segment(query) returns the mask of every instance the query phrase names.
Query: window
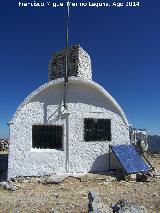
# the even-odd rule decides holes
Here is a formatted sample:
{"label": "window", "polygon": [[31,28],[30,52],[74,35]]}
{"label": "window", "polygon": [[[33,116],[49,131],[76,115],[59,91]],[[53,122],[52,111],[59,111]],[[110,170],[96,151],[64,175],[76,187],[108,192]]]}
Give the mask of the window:
{"label": "window", "polygon": [[46,148],[53,149],[62,149],[62,126],[54,125],[33,125],[32,128],[32,146],[33,148],[37,148],[48,149]]}
{"label": "window", "polygon": [[84,140],[87,141],[111,141],[111,120],[109,119],[97,119],[89,118],[85,118],[84,121]]}

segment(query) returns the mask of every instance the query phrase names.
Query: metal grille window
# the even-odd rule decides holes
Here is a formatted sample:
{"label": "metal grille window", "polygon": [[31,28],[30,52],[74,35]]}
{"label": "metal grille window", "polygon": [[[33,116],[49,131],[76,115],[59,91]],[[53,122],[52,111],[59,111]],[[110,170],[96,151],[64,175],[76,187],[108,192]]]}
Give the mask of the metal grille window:
{"label": "metal grille window", "polygon": [[109,119],[97,119],[89,118],[85,118],[84,121],[84,137],[85,141],[111,141],[111,120]]}
{"label": "metal grille window", "polygon": [[37,148],[48,149],[46,148],[53,149],[62,149],[62,135],[63,129],[62,131],[62,126],[55,125],[57,126],[51,125],[33,125],[32,128],[32,146],[33,148]]}

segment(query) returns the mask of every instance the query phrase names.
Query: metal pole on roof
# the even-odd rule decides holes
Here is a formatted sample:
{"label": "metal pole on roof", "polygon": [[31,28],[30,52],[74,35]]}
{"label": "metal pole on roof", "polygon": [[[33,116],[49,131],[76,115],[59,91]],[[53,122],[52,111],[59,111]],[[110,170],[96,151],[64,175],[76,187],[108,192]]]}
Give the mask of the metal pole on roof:
{"label": "metal pole on roof", "polygon": [[64,88],[65,86],[64,91],[64,106],[65,110],[67,108],[66,101],[66,92],[68,84],[68,54],[69,38],[69,4],[68,0],[67,1],[67,12],[66,27],[66,50],[65,65],[65,71],[64,84]]}
{"label": "metal pole on roof", "polygon": [[[63,105],[66,110],[67,108],[66,101],[66,97],[68,82],[68,54],[69,38],[69,4],[68,0],[67,1],[67,11],[66,28],[66,51],[65,64],[65,68],[64,85],[64,101]],[[69,173],[69,134],[68,136],[69,132],[69,116],[67,115],[69,115],[67,112],[66,123],[66,172]]]}
{"label": "metal pole on roof", "polygon": [[66,48],[68,48],[69,40],[69,10],[70,10],[69,6],[69,2],[67,0],[67,15],[66,28]]}

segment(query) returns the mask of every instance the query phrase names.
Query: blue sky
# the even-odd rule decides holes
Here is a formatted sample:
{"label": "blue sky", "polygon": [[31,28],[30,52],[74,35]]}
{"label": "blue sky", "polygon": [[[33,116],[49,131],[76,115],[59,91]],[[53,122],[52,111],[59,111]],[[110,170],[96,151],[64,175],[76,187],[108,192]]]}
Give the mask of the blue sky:
{"label": "blue sky", "polygon": [[[159,0],[145,0],[140,2],[140,7],[103,7],[99,8],[91,7],[70,7],[70,14],[69,39],[69,45],[80,44],[90,55],[92,60],[93,74],[93,80],[102,85],[118,102],[126,114],[130,123],[139,128],[147,128],[150,134],[156,134],[160,135],[160,35],[160,4]],[[25,97],[42,84],[48,81],[48,65],[50,58],[52,52],[57,51],[65,47],[65,33],[66,7],[59,7],[55,8],[49,7],[18,7],[18,2],[35,2],[26,0],[1,0],[0,5],[0,99],[0,137],[8,137],[8,128],[7,123],[11,118],[19,104],[23,101]],[[117,2],[124,3],[128,1],[110,1],[105,0],[100,2],[110,3]],[[47,0],[34,1],[36,2],[47,2]],[[88,2],[90,1],[73,1],[75,2]],[[64,1],[52,1],[49,2],[66,2]]]}

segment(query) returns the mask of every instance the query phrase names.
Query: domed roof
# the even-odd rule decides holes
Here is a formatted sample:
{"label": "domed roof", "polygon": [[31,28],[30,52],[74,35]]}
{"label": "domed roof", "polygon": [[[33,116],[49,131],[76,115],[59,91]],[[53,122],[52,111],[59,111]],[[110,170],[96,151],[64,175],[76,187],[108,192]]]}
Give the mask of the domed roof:
{"label": "domed roof", "polygon": [[[77,85],[81,85],[88,86],[92,87],[92,89],[97,91],[103,95],[114,107],[116,112],[122,119],[127,127],[128,127],[128,121],[125,115],[125,114],[118,103],[116,101],[104,88],[95,82],[87,79],[83,79],[78,77],[70,77],[68,78],[68,82],[69,84],[76,83]],[[24,106],[30,102],[34,98],[38,95],[44,91],[57,85],[63,85],[64,83],[64,79],[62,78],[58,78],[58,79],[50,81],[49,82],[44,84],[34,91],[27,97],[25,99],[19,106],[16,111],[11,120],[9,123],[14,123],[14,121],[18,115],[18,114]]]}

